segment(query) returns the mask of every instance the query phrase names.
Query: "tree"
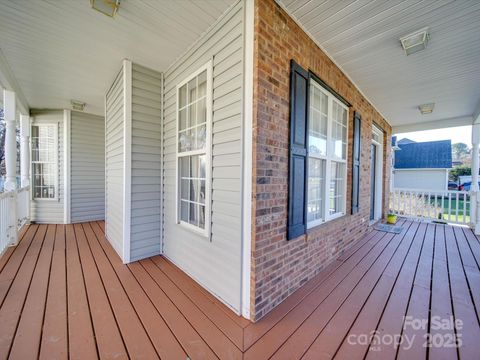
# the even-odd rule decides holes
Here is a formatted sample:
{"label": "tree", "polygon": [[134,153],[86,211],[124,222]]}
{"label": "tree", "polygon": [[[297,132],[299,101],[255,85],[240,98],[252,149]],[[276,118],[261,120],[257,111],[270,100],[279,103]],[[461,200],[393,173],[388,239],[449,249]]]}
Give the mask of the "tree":
{"label": "tree", "polygon": [[460,165],[451,169],[449,173],[449,176],[451,180],[456,182],[459,180],[459,176],[462,176],[471,175],[471,167],[467,165]]}
{"label": "tree", "polygon": [[452,145],[452,152],[454,156],[455,159],[460,159],[464,157],[469,154],[469,150],[468,146],[464,143],[456,143]]}

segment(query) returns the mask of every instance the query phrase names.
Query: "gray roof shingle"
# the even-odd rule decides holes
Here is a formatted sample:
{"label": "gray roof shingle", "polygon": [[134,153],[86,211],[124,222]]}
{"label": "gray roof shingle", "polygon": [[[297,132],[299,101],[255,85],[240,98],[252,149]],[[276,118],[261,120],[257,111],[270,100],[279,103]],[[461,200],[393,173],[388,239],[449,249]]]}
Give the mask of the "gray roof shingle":
{"label": "gray roof shingle", "polygon": [[451,140],[441,140],[443,141],[419,142],[415,142],[403,143],[399,140],[398,145],[401,150],[395,152],[395,169],[431,168],[452,168],[452,155]]}

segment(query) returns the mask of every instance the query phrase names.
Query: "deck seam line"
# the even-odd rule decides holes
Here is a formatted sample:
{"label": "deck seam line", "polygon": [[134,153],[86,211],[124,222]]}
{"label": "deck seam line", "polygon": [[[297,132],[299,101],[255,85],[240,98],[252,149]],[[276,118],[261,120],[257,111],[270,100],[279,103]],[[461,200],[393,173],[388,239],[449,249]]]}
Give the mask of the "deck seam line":
{"label": "deck seam line", "polygon": [[[364,243],[344,260],[339,260],[338,266],[334,268],[328,276],[320,282],[300,299],[299,299],[297,303],[293,306],[266,331],[255,340],[249,347],[244,349],[244,352],[248,351],[251,348],[272,329],[279,323],[292,311],[323,284],[343,265],[352,257],[365,246],[371,242],[376,235],[381,232],[375,230],[370,233],[363,236],[370,236]],[[383,239],[387,234],[383,232],[377,241],[377,243]],[[251,324],[244,329],[244,333],[251,325],[255,324]],[[378,244],[373,244],[370,250],[374,248]],[[358,264],[367,254],[366,254],[356,263]],[[352,244],[351,248],[352,247],[356,244]]]}
{"label": "deck seam line", "polygon": [[[28,245],[22,258],[11,280],[7,290],[4,297],[0,303],[0,309],[2,308],[5,301],[10,291],[11,287],[15,280],[24,262],[26,256],[29,251],[31,246],[32,246],[34,239],[40,227],[41,226],[37,226],[32,235],[32,238],[29,245]],[[0,274],[3,270],[3,268],[1,272],[0,270]],[[17,250],[17,247],[14,249]],[[9,260],[7,261],[10,261],[10,257]]]}
{"label": "deck seam line", "polygon": [[[139,321],[147,336],[156,354],[160,359],[160,355],[157,350],[156,346],[146,328],[144,323],[140,317],[135,306],[134,305],[129,294],[119,276],[109,257],[101,243],[101,242],[93,228],[89,223],[87,223],[90,227],[98,244],[98,245],[104,254],[113,271],[119,282],[132,308]],[[138,283],[137,279],[132,275],[137,283]],[[154,305],[152,302],[152,306],[156,309]],[[150,302],[151,302],[151,299],[147,297]],[[144,292],[143,287],[140,287]]]}
{"label": "deck seam line", "polygon": [[455,239],[456,246],[460,261],[462,270],[468,289],[468,290],[472,304],[472,306],[476,315],[478,324],[480,327],[480,319],[479,314],[476,308],[476,305],[475,300],[473,297],[472,290],[469,279],[467,275],[465,270],[465,266],[458,242],[459,241],[457,237],[457,232],[453,231]]}
{"label": "deck seam line", "polygon": [[[332,357],[333,358],[337,357],[338,352],[342,346],[350,331],[355,324],[362,311],[376,288],[383,275],[385,274],[385,270],[388,266],[388,264],[390,263],[391,259],[390,259],[389,263],[386,265],[385,268],[367,297],[364,303],[358,312],[349,328],[347,332],[343,337],[341,342],[334,353]],[[408,226],[408,228],[400,241],[399,247],[404,240],[408,232],[413,225],[415,223],[411,222]],[[400,267],[400,269],[402,268],[406,258],[406,256],[405,256]],[[392,285],[392,289],[393,289],[396,281],[396,277]],[[398,248],[397,248],[392,256],[393,257],[397,252]],[[411,246],[410,244],[408,251],[407,249],[407,255]],[[398,277],[398,272],[397,275]],[[381,319],[381,314],[380,317]]]}
{"label": "deck seam line", "polygon": [[[383,308],[376,325],[375,327],[375,331],[377,331],[378,327],[379,326],[384,315],[388,304],[392,295],[398,280],[400,274],[403,267],[403,263],[402,262],[402,267],[397,273],[394,283],[384,304]],[[404,260],[405,261],[408,256],[408,252],[409,253],[414,240],[419,228],[420,228],[420,223],[418,222],[412,222],[412,224],[418,224],[418,225],[412,237],[411,243],[409,246],[409,248]],[[370,341],[365,351],[363,358],[363,360],[365,360],[368,354],[371,343]]]}
{"label": "deck seam line", "polygon": [[[383,253],[383,251],[381,252],[364,274],[355,285],[339,306],[335,311],[327,322],[317,335],[315,338],[302,355],[302,359],[307,352],[316,341],[323,331],[328,325],[332,319],[338,312],[343,304],[345,303],[352,293],[358,286]],[[409,226],[401,238],[398,244],[387,263],[384,267],[381,273],[378,277],[375,283],[364,302],[351,325],[348,330],[350,330],[361,311],[364,307],[369,298],[380,280],[386,269],[397,252],[400,246],[404,240],[409,229],[410,229],[411,225]],[[343,341],[342,341],[336,350],[333,356],[335,356]],[[395,237],[394,235],[389,243],[385,245],[385,249]]]}
{"label": "deck seam line", "polygon": [[37,359],[39,359],[41,351],[43,335],[45,320],[46,311],[50,285],[51,274],[53,258],[55,247],[57,236],[57,225],[53,225],[55,229],[54,234],[54,238],[52,246],[52,250],[50,258],[49,268],[48,272],[46,288],[45,297],[45,304],[43,308],[42,325],[41,323],[40,332],[39,344],[37,354]]}
{"label": "deck seam line", "polygon": [[[215,355],[220,360],[219,356],[216,351],[214,351],[210,344],[209,344],[189,320],[178,307],[176,303],[172,300],[168,294],[164,291],[150,272],[144,267],[142,263],[140,263],[140,264],[149,275],[158,287],[165,295],[175,307],[183,317],[185,320],[197,334],[205,343]],[[155,267],[155,263],[149,258],[141,260],[148,261],[150,261]],[[237,348],[239,347],[234,346]]]}
{"label": "deck seam line", "polygon": [[[195,309],[197,309],[204,314],[204,315],[213,325],[215,327],[227,338],[230,343],[236,347],[239,351],[243,353],[243,350],[237,346],[235,342],[223,331],[222,331],[213,319],[209,316],[183,291],[177,286],[176,282],[161,269],[154,261],[150,259],[154,265],[155,266],[166,276],[183,295],[194,305]],[[236,324],[234,325],[240,328],[242,328]],[[218,309],[222,312],[224,310]],[[192,323],[191,326],[193,327]]]}
{"label": "deck seam line", "polygon": [[[418,269],[424,248],[425,244],[425,239],[427,235],[428,227],[426,224],[425,231],[423,234],[422,244],[420,249],[416,263],[415,271],[412,278],[412,282],[410,288],[410,293],[409,293],[407,305],[405,309],[405,313],[404,313],[402,325],[405,320],[405,318],[409,311],[412,298],[413,292],[415,285],[415,280],[417,275]],[[395,359],[398,359],[398,355],[401,347],[397,347],[395,354]],[[404,326],[402,326],[400,333],[400,338],[402,338],[404,331]]]}
{"label": "deck seam line", "polygon": [[100,359],[100,353],[96,339],[97,338],[91,309],[90,301],[88,293],[89,293],[86,282],[85,277],[83,263],[78,244],[77,233],[76,229],[74,224],[71,224],[71,225],[75,240],[75,247],[78,254],[79,261],[82,277],[83,283],[85,290],[85,297],[86,299],[89,312],[89,315],[91,326],[95,341],[94,341],[97,354],[97,358]]}
{"label": "deck seam line", "polygon": [[[89,242],[87,239],[83,225],[83,224],[79,223],[85,236],[86,243],[94,265],[103,288],[103,291],[107,300],[116,325],[119,334],[125,349],[127,357],[131,359],[128,348],[127,347],[122,333],[114,310],[108,293],[106,289],[104,281],[99,269],[98,265],[92,250]],[[95,327],[93,323],[93,317],[92,320],[92,326],[95,334]],[[97,352],[99,351],[97,341],[95,341],[97,348]],[[88,294],[87,294],[87,300],[89,303]],[[73,229],[76,226],[72,225]],[[82,277],[83,275],[83,268],[82,270]],[[91,318],[93,316],[90,314]],[[79,256],[80,258],[80,253]]]}
{"label": "deck seam line", "polygon": [[[282,347],[298,330],[310,317],[318,308],[331,294],[347,277],[353,270],[354,272],[355,266],[354,268],[353,268],[346,274],[319,304],[310,313],[295,329],[285,341],[283,341],[280,345],[268,358],[272,358]],[[387,237],[389,235],[385,232],[378,240],[376,244],[375,243],[372,249],[378,246],[378,242],[383,239]],[[368,252],[354,265],[356,266],[366,257],[368,256],[370,252]],[[381,251],[380,254],[382,254],[386,246],[390,243],[393,238],[393,235],[392,237]],[[375,262],[374,260],[372,264]]]}
{"label": "deck seam line", "polygon": [[[455,312],[452,290],[451,281],[451,277],[449,260],[447,242],[446,244],[447,239],[446,232],[446,228],[444,228],[444,234],[445,232],[444,238],[445,258],[447,270],[448,280],[448,284],[450,296],[450,304],[453,318],[456,319]],[[460,359],[460,355],[458,343],[458,335],[456,326],[454,326],[455,341],[457,346],[456,347],[457,359]]]}
{"label": "deck seam line", "polygon": [[[37,268],[38,260],[40,256],[48,229],[48,225],[45,225],[46,228],[45,233],[43,237],[42,242],[39,247],[39,250],[37,256],[35,260],[35,264],[32,270],[32,273],[29,282],[25,297],[24,296],[22,307],[21,307],[18,319],[17,318],[15,329],[12,337],[12,341],[10,342],[9,347],[7,354],[7,358],[9,358],[11,353],[12,348],[14,343],[20,321],[28,295],[29,292],[32,284],[32,280],[36,269]],[[13,280],[9,287],[9,292],[13,284]],[[32,244],[33,242],[33,238],[32,238]],[[19,270],[20,268],[22,266],[19,266]],[[6,298],[8,296],[5,296],[5,300]],[[30,250],[30,247],[27,249]],[[23,261],[22,259],[22,263],[23,265]],[[25,256],[27,253],[26,251]]]}

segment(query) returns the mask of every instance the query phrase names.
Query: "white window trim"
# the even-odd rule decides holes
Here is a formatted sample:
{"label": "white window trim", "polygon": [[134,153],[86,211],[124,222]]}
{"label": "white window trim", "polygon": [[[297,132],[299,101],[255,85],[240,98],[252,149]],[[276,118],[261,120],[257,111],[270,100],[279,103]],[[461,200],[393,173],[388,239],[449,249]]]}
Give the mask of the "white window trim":
{"label": "white window trim", "polygon": [[[313,228],[325,223],[346,215],[347,198],[348,166],[348,155],[349,143],[348,139],[349,123],[349,108],[335,97],[334,95],[323,87],[312,78],[310,81],[310,86],[313,86],[319,90],[327,96],[328,106],[327,129],[327,155],[317,155],[313,156],[308,153],[307,162],[310,158],[325,160],[325,176],[323,194],[323,218],[307,222],[307,229]],[[347,111],[347,123],[346,132],[347,136],[346,151],[346,159],[340,159],[334,156],[333,144],[331,140],[332,139],[333,119],[333,101]],[[330,198],[328,192],[330,186],[331,172],[331,167],[332,161],[346,164],[345,165],[344,195],[343,204],[343,211],[332,214],[329,214],[329,210]],[[306,200],[308,205],[309,198],[307,186],[307,196]],[[307,129],[307,136],[309,136],[309,129]],[[310,91],[308,95],[310,100]],[[310,104],[308,110],[310,113]]]}
{"label": "white window trim", "polygon": [[[34,196],[35,192],[35,179],[34,164],[42,162],[37,162],[33,160],[33,154],[31,154],[31,175],[32,179],[31,184],[31,196],[33,201],[58,202],[59,200],[59,153],[58,155],[59,149],[59,126],[58,122],[52,122],[48,123],[33,123],[30,127],[36,127],[49,126],[54,128],[54,147],[56,151],[54,153],[55,165],[54,163],[55,173],[55,197],[51,198],[39,198]],[[33,131],[30,132],[33,133]],[[32,138],[33,141],[33,135]]]}
{"label": "white window trim", "polygon": [[[176,206],[176,224],[211,240],[211,204],[212,182],[212,129],[213,107],[213,64],[211,59],[206,64],[191,74],[176,86],[176,142],[176,179],[175,183],[176,189],[176,198],[175,202]],[[196,150],[184,152],[179,155],[179,136],[179,89],[191,80],[195,78],[206,70],[207,72],[206,103],[206,147],[205,151],[201,150]],[[202,229],[189,223],[180,220],[180,209],[179,164],[179,158],[194,155],[205,154],[206,158],[205,191],[205,229]]]}

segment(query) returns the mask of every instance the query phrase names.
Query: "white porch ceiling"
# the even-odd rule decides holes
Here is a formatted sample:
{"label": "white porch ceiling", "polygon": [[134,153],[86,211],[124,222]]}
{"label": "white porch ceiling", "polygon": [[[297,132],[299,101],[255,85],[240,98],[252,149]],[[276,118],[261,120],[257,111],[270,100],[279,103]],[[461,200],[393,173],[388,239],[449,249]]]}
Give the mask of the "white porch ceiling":
{"label": "white porch ceiling", "polygon": [[92,9],[88,0],[46,0],[18,1],[0,0],[0,47],[11,69],[31,108],[70,108],[70,98],[88,103],[85,112],[103,114],[104,94],[121,66],[121,60],[125,58],[159,71],[163,71],[207,30],[235,0],[123,0],[117,15],[112,19]]}
{"label": "white porch ceiling", "polygon": [[[425,127],[448,127],[448,124],[471,123],[476,108],[480,101],[480,1],[458,0],[375,0],[371,1],[359,0],[325,1],[321,0],[277,0],[344,71],[392,125],[398,129],[416,124],[416,130]],[[400,37],[426,26],[430,29],[431,39],[426,50],[406,57],[399,41]],[[417,105],[433,102],[435,106],[433,114],[421,115]]]}

